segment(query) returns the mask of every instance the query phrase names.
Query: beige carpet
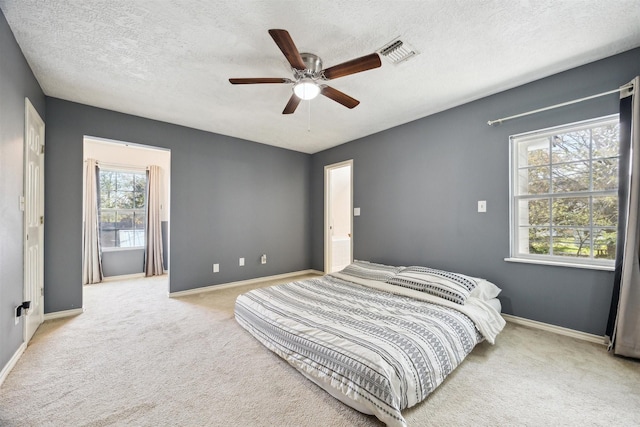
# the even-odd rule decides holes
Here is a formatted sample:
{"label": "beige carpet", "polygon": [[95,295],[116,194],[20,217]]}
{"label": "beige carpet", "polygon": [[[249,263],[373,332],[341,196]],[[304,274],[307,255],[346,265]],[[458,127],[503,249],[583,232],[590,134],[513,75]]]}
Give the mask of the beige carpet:
{"label": "beige carpet", "polygon": [[[0,426],[13,426],[381,426],[375,418],[358,413],[328,395],[260,344],[236,324],[233,315],[235,296],[256,286],[229,289],[174,299],[168,298],[166,278],[155,278],[93,285],[85,288],[85,313],[76,317],[49,321],[43,324],[0,390]],[[410,426],[640,426],[640,362],[609,356],[604,347],[549,333],[508,324],[494,346],[484,343],[478,345],[462,364],[428,399],[404,413]]]}

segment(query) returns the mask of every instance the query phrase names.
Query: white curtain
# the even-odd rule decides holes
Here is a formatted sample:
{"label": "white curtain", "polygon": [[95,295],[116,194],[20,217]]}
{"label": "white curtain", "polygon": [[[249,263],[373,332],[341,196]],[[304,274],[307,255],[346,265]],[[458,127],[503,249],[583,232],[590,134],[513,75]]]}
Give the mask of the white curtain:
{"label": "white curtain", "polygon": [[163,252],[161,222],[160,203],[160,181],[161,167],[152,164],[148,169],[146,208],[146,222],[145,237],[146,241],[145,254],[145,276],[161,275],[164,273],[163,262]]}
{"label": "white curtain", "polygon": [[100,247],[100,239],[98,219],[98,209],[97,172],[97,163],[95,159],[87,159],[85,167],[85,188],[83,217],[83,284],[100,283],[103,278]]}
{"label": "white curtain", "polygon": [[615,315],[615,323],[611,345],[615,354],[629,357],[640,358],[640,212],[640,99],[638,92],[640,85],[640,75],[632,81],[632,91],[626,89],[621,92],[622,99],[631,96],[630,109],[628,99],[625,103],[625,111],[621,111],[621,126],[630,122],[630,132],[621,132],[621,144],[629,144],[630,150],[630,156],[629,168],[631,172],[628,181],[628,192],[626,209],[620,213],[621,218],[626,217],[626,230],[618,239],[624,239],[622,258],[618,300]]}

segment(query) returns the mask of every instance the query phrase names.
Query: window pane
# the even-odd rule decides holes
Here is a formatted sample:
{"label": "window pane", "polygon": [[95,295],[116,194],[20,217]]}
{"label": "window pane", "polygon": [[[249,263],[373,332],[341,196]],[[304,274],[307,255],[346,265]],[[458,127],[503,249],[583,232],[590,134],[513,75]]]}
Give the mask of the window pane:
{"label": "window pane", "polygon": [[551,137],[552,147],[552,155],[553,163],[559,163],[573,161],[581,159],[589,159],[590,155],[590,147],[591,143],[590,139],[590,129],[583,130],[559,134]]}
{"label": "window pane", "polygon": [[554,225],[579,226],[589,226],[590,222],[589,197],[576,197],[574,198],[554,198],[552,204],[552,221]]}
{"label": "window pane", "polygon": [[614,260],[615,258],[617,241],[617,233],[615,229],[609,228],[611,229],[598,229],[594,230],[594,256],[597,258]]}
{"label": "window pane", "polygon": [[553,254],[557,256],[586,257],[591,257],[591,252],[590,233],[589,229],[573,228],[557,228],[553,230],[552,242],[553,244]]}
{"label": "window pane", "polygon": [[593,191],[612,190],[616,190],[618,187],[618,168],[619,162],[618,158],[611,158],[609,159],[602,159],[594,160],[592,165],[593,171]]}
{"label": "window pane", "polygon": [[525,228],[521,228],[521,233],[525,233],[528,234],[528,254],[535,254],[550,255],[550,239],[549,228],[529,228],[528,230]]}
{"label": "window pane", "polygon": [[133,198],[134,200],[133,192],[125,191],[117,191],[116,195],[115,195],[117,207],[123,209],[134,209],[134,203]]}
{"label": "window pane", "polygon": [[106,171],[100,170],[99,177],[99,182],[100,180],[99,186],[101,193],[103,192],[107,193],[111,191],[115,191],[116,185],[115,177],[115,173],[111,171]]}
{"label": "window pane", "polygon": [[113,199],[112,201],[112,193],[111,193],[107,191],[101,191],[100,194],[100,208],[110,209],[115,208],[115,204]]}
{"label": "window pane", "polygon": [[553,193],[559,193],[567,192],[588,191],[589,189],[589,161],[580,161],[576,162],[566,163],[553,166],[552,174],[553,184]]}
{"label": "window pane", "polygon": [[141,193],[145,193],[146,187],[146,174],[138,173],[140,174],[135,174],[134,191]]}
{"label": "window pane", "polygon": [[541,138],[539,139],[523,142],[518,145],[519,158],[518,159],[518,167],[523,168],[521,167],[548,165],[550,163],[549,152],[549,138]]}
{"label": "window pane", "polygon": [[135,239],[134,230],[118,230],[119,247],[135,247]]}
{"label": "window pane", "polygon": [[100,243],[102,247],[115,247],[116,245],[115,220],[116,216],[114,212],[110,211],[100,211],[100,222],[99,226],[100,232]]}
{"label": "window pane", "polygon": [[111,211],[100,211],[100,226],[101,228],[105,227],[109,227],[113,228],[114,227],[115,219],[115,212]]}
{"label": "window pane", "polygon": [[133,196],[134,200],[133,201],[134,205],[132,206],[137,209],[144,208],[145,206],[145,193],[143,192],[135,192]]}
{"label": "window pane", "polygon": [[607,126],[600,126],[592,129],[593,149],[593,158],[612,157],[617,157],[619,154],[619,124],[612,124]]}
{"label": "window pane", "polygon": [[132,173],[118,172],[117,175],[117,191],[133,191],[134,187],[134,177]]}
{"label": "window pane", "polygon": [[550,224],[549,199],[541,199],[519,200],[519,221],[520,225],[544,226]]}
{"label": "window pane", "polygon": [[135,211],[134,214],[134,228],[138,230],[144,230],[145,226],[145,212],[143,211]]}
{"label": "window pane", "polygon": [[117,247],[117,243],[116,236],[117,230],[113,229],[102,229],[100,232],[100,247],[106,248]]}
{"label": "window pane", "polygon": [[145,246],[145,234],[144,230],[135,230],[134,233],[135,246],[139,247],[144,246]]}
{"label": "window pane", "polygon": [[543,167],[536,167],[519,170],[519,195],[547,194],[550,192],[550,180],[549,173],[550,169],[548,165]]}
{"label": "window pane", "polygon": [[115,205],[112,199],[116,184],[115,181],[115,176],[113,172],[100,170],[99,177],[100,208],[114,208]]}
{"label": "window pane", "polygon": [[618,222],[618,196],[606,196],[604,197],[593,197],[593,224],[599,226],[605,226],[616,227]]}
{"label": "window pane", "polygon": [[117,228],[121,230],[125,230],[126,229],[130,230],[133,229],[133,213],[129,212],[122,212],[118,211],[116,215]]}

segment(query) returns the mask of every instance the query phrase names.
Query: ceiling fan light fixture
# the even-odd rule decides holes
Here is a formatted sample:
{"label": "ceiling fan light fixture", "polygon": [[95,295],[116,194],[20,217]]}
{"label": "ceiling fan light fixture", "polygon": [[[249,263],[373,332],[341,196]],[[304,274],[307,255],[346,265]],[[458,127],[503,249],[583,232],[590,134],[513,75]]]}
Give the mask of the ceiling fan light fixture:
{"label": "ceiling fan light fixture", "polygon": [[296,96],[303,100],[310,100],[318,96],[320,92],[320,87],[311,79],[303,79],[294,85],[293,90]]}

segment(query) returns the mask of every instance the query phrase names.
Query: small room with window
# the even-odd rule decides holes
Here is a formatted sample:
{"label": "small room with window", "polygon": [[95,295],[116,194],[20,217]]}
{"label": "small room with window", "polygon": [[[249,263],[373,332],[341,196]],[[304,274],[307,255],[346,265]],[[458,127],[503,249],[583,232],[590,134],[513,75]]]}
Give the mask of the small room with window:
{"label": "small room with window", "polygon": [[[169,261],[170,151],[149,146],[94,137],[85,137],[83,144],[83,165],[85,170],[83,186],[83,280],[85,285],[105,281],[134,279],[146,276],[162,275],[169,272]],[[162,268],[151,269],[146,266],[153,263],[147,253],[158,250]],[[155,190],[150,181],[150,167],[154,165],[159,173]],[[147,234],[149,230],[158,233],[155,243]],[[93,194],[87,187],[87,180],[95,178],[90,187],[94,189]],[[97,220],[91,228],[86,225],[93,220]],[[149,198],[150,190],[156,192]],[[155,227],[149,220],[156,221]],[[95,212],[95,216],[87,213]],[[150,206],[149,201],[156,205]]]}

